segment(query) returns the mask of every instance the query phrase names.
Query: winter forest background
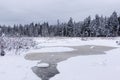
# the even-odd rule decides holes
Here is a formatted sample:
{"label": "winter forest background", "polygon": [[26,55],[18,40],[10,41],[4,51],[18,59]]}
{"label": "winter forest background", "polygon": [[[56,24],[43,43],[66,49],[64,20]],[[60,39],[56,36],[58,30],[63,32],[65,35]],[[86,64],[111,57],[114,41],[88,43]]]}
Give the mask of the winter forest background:
{"label": "winter forest background", "polygon": [[24,51],[34,48],[38,48],[34,46],[38,45],[37,44],[33,39],[32,37],[116,37],[120,36],[120,16],[118,16],[116,12],[113,12],[111,16],[109,17],[105,17],[97,15],[96,14],[95,19],[91,19],[91,17],[90,16],[85,19],[83,20],[85,21],[75,22],[71,17],[70,20],[66,23],[60,23],[60,22],[58,19],[56,25],[49,25],[49,23],[48,22],[44,22],[43,24],[38,23],[34,23],[23,25],[22,24],[11,26],[5,26],[7,25],[0,26],[0,55],[4,56],[7,52],[8,55],[10,53],[15,54],[19,54]]}
{"label": "winter forest background", "polygon": [[10,37],[19,37],[17,36],[22,37],[52,37],[56,36],[63,37],[115,37],[120,36],[120,16],[117,15],[117,12],[113,12],[111,16],[109,17],[105,17],[97,15],[96,14],[95,19],[91,19],[91,17],[90,16],[85,19],[83,20],[85,21],[76,22],[72,20],[74,19],[70,18],[70,20],[66,23],[60,23],[60,21],[58,20],[56,25],[49,25],[49,23],[48,22],[44,22],[43,24],[38,23],[34,23],[23,25],[22,24],[11,26],[5,26],[7,25],[0,26],[0,37],[3,34],[5,34],[5,36]]}

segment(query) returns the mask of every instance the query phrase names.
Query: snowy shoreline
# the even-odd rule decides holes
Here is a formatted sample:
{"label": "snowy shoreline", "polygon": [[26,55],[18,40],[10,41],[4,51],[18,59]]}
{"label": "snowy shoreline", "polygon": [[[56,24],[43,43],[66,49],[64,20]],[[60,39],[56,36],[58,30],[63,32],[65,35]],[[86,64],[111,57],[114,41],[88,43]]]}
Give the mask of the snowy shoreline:
{"label": "snowy shoreline", "polygon": [[[113,47],[97,46],[90,45],[87,45],[83,46],[74,46],[69,48],[73,49],[72,48],[76,50],[72,51],[66,52],[60,52],[57,50],[51,53],[51,50],[49,53],[49,49],[47,53],[44,53],[44,50],[43,52],[39,52],[39,53],[35,51],[35,54],[34,52],[30,53],[25,56],[25,59],[35,61],[41,60],[41,62],[49,64],[50,66],[44,69],[45,68],[36,67],[36,65],[33,69],[33,72],[37,74],[35,75],[37,75],[44,80],[45,79],[49,79],[55,75],[58,74],[58,70],[56,68],[58,63],[66,60],[72,57],[80,56],[87,55],[85,56],[90,55],[96,55],[105,54],[104,52],[115,48]],[[50,78],[51,72],[53,76],[51,76]],[[45,49],[44,47],[43,49],[39,49],[41,50]],[[57,48],[55,47],[50,47],[53,48]],[[46,76],[44,77],[41,76]],[[66,48],[65,46],[64,48]],[[62,50],[64,51],[64,49]]]}
{"label": "snowy shoreline", "polygon": [[[33,69],[37,64],[38,62],[42,62],[44,63],[44,60],[42,61],[40,59],[44,58],[49,61],[53,61],[52,60],[56,63],[58,63],[58,67],[56,68],[59,70],[60,74],[59,74],[54,77],[50,79],[52,80],[80,80],[80,76],[79,72],[83,71],[82,72],[84,73],[87,72],[86,70],[90,68],[92,65],[92,69],[91,70],[96,72],[92,72],[89,70],[88,71],[94,75],[94,73],[99,74],[99,71],[105,71],[105,75],[106,74],[110,73],[110,79],[109,80],[118,80],[120,79],[118,74],[120,74],[120,61],[120,53],[119,55],[120,50],[120,46],[115,43],[117,42],[115,41],[120,40],[120,38],[108,39],[103,39],[99,38],[93,39],[89,39],[85,41],[82,41],[81,38],[34,38],[34,42],[35,41],[39,44],[35,46],[38,49],[44,48],[43,50],[43,54],[41,54],[43,57],[40,57],[39,55],[35,55],[38,56],[34,58],[30,60],[23,59],[26,54],[25,51],[19,55],[15,55],[13,52],[13,51],[7,53],[4,57],[0,57],[0,78],[3,80],[42,80],[32,72],[31,68]],[[84,48],[81,48],[83,53],[80,53],[84,56],[79,56],[74,53],[75,51],[77,54],[77,50],[80,48],[76,48],[79,46]],[[59,48],[52,50],[50,54],[46,52],[50,52],[46,50],[51,50],[51,47],[59,47]],[[51,64],[53,65],[51,66],[55,68],[50,69],[53,70],[55,69],[57,65],[55,64],[50,63],[49,67]],[[96,49],[103,53],[100,53],[103,54],[107,53],[109,55],[99,55],[100,54],[97,50],[96,52]],[[99,79],[104,80],[104,76],[106,78],[104,75],[100,75],[101,78]],[[71,75],[69,71],[73,72],[74,73],[77,75]],[[94,77],[92,77],[92,78],[88,76],[89,78],[89,80],[94,80]],[[48,64],[43,64],[41,65],[44,66],[48,66]],[[59,51],[57,55],[55,50]],[[63,52],[67,49],[68,49],[67,52]],[[92,55],[92,53],[97,54],[97,55]],[[90,53],[85,53],[85,51],[89,52]],[[66,53],[66,55],[65,55],[61,53]],[[66,71],[66,73],[62,71],[62,70]],[[83,78],[82,80],[88,80]],[[98,73],[97,73],[97,69],[99,70]],[[100,51],[103,49],[104,49],[104,51]],[[84,76],[85,76],[84,74],[80,74]],[[101,48],[99,47],[96,46],[101,46]],[[86,75],[90,75],[91,74],[86,74]],[[69,70],[68,72],[67,70],[68,68]],[[45,70],[45,72],[47,71],[49,70]],[[114,47],[115,48],[110,48],[112,47]],[[47,56],[49,54],[50,56]],[[74,58],[72,58],[69,57],[73,57]],[[70,55],[68,54],[71,53]],[[90,56],[85,56],[88,55]],[[48,59],[46,58],[49,57]],[[56,60],[53,59],[55,58]],[[62,60],[63,62],[60,61]],[[75,68],[77,69],[72,69]],[[107,48],[108,46],[109,48]],[[61,48],[65,48],[63,49]],[[63,51],[61,50],[65,50]],[[42,53],[42,51],[40,52]],[[45,57],[46,55],[47,57]],[[40,64],[39,66],[41,66]],[[51,76],[53,76],[52,74]],[[118,49],[115,49],[116,48]],[[58,49],[60,50],[57,50]],[[74,50],[71,50],[72,49]],[[111,50],[112,49],[114,50]],[[66,60],[67,59],[69,60]],[[33,60],[35,61],[32,61]],[[87,66],[89,67],[86,67]],[[66,68],[67,66],[67,69]],[[71,68],[72,67],[74,68]],[[70,78],[72,79],[69,79]]]}
{"label": "snowy shoreline", "polygon": [[[86,56],[82,56],[74,57],[62,62],[58,63],[58,67],[57,68],[60,72],[60,74],[58,74],[54,77],[51,79],[49,80],[97,80],[95,79],[100,80],[119,80],[120,78],[119,74],[120,74],[120,48],[116,48],[118,49],[114,49],[106,52],[108,54],[102,55]],[[72,69],[72,73],[71,71]]]}

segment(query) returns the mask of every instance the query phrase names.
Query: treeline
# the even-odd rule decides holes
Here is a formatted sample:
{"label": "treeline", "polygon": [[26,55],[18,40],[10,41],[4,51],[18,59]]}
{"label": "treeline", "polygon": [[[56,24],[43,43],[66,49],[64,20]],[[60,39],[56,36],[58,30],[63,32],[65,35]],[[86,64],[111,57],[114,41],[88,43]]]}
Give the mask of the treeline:
{"label": "treeline", "polygon": [[91,17],[90,16],[85,19],[83,20],[85,21],[77,22],[73,21],[72,17],[67,23],[60,23],[59,20],[58,20],[56,25],[49,25],[49,23],[48,22],[44,22],[43,24],[38,23],[34,23],[23,25],[22,24],[18,25],[10,26],[5,26],[7,25],[0,26],[0,35],[5,34],[7,36],[15,36],[32,37],[40,37],[38,36],[45,37],[52,37],[56,36],[65,37],[115,37],[120,36],[120,16],[118,16],[116,12],[113,12],[111,16],[109,17],[105,17],[97,15],[96,14],[95,19],[91,19]]}

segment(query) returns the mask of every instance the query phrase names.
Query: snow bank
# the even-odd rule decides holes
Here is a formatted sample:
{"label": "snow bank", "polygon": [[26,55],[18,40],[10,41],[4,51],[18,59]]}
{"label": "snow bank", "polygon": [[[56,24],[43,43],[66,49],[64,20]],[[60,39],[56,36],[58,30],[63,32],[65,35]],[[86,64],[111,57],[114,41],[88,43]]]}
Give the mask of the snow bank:
{"label": "snow bank", "polygon": [[[116,49],[105,53],[109,53],[107,55],[87,56],[82,56],[74,58],[72,58],[66,61],[62,62],[58,64],[58,70],[61,72],[53,78],[50,80],[120,80],[120,75],[119,77],[120,71],[120,48],[118,49]],[[32,67],[36,65],[36,62],[24,60],[24,56],[9,56],[14,52],[12,51],[11,50],[11,54],[3,57],[0,57],[0,79],[3,80],[41,80],[32,72],[31,67]],[[46,52],[62,52],[71,51],[75,50],[73,48],[65,47],[54,47],[57,46],[75,46],[90,45],[108,46],[116,47],[120,47],[116,43],[117,40],[119,40],[119,39],[113,40],[105,40],[98,39],[100,40],[95,40],[81,41],[81,39],[79,38],[64,38],[60,39],[52,38],[35,38],[34,41],[35,39],[38,43],[37,47],[46,47],[44,48],[43,48],[35,50],[31,50],[30,52]],[[44,65],[42,64],[42,66],[46,66]],[[94,46],[93,47],[90,48],[94,48]]]}
{"label": "snow bank", "polygon": [[44,48],[31,50],[26,53],[41,53],[42,51],[42,53],[55,52],[67,52],[75,50],[73,48],[65,47],[46,47]]}
{"label": "snow bank", "polygon": [[0,57],[0,80],[40,80],[40,78],[39,78],[32,72],[31,67],[32,67],[37,64],[36,63],[36,62],[29,61],[25,60],[23,56],[3,56],[5,57]]}
{"label": "snow bank", "polygon": [[36,46],[44,46],[42,47],[51,46],[75,46],[90,45],[94,45],[105,46],[118,47],[120,46],[116,44],[116,41],[120,40],[120,38],[111,39],[107,39],[95,38],[91,39],[93,38],[89,39],[89,37],[87,41],[82,41],[81,38],[35,38],[34,40],[38,42],[39,44]]}
{"label": "snow bank", "polygon": [[59,66],[57,67],[60,72],[61,73],[57,75],[51,79],[49,80],[120,80],[120,74],[119,76],[120,72],[120,48],[116,49],[106,52],[107,53],[109,54],[103,55],[81,56],[69,59],[69,60],[61,62],[57,65]]}
{"label": "snow bank", "polygon": [[49,64],[47,63],[41,63],[37,64],[37,67],[46,68],[44,67],[49,67]]}

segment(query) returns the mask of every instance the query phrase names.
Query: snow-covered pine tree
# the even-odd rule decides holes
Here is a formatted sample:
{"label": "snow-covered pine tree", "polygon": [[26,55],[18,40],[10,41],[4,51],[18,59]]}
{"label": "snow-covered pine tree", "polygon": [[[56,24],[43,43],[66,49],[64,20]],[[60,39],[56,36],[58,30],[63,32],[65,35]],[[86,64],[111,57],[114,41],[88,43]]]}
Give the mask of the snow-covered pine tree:
{"label": "snow-covered pine tree", "polygon": [[108,20],[108,25],[110,28],[110,30],[111,36],[116,37],[114,36],[118,36],[119,27],[119,23],[117,14],[118,13],[114,12],[113,13]]}
{"label": "snow-covered pine tree", "polygon": [[81,30],[81,32],[82,36],[87,37],[91,36],[90,35],[90,27],[91,17],[90,16],[88,17],[84,20]]}
{"label": "snow-covered pine tree", "polygon": [[2,34],[2,36],[0,38],[0,55],[3,56],[5,55],[5,37],[4,39],[5,35],[6,34]]}
{"label": "snow-covered pine tree", "polygon": [[41,35],[44,37],[48,37],[49,35],[49,24],[44,22],[44,24],[42,24],[42,31]]}
{"label": "snow-covered pine tree", "polygon": [[119,37],[120,35],[120,17],[118,17],[119,24],[118,35]]}
{"label": "snow-covered pine tree", "polygon": [[74,28],[73,19],[71,17],[69,21],[68,20],[67,29],[67,35],[68,37],[72,37],[73,35],[73,26]]}

